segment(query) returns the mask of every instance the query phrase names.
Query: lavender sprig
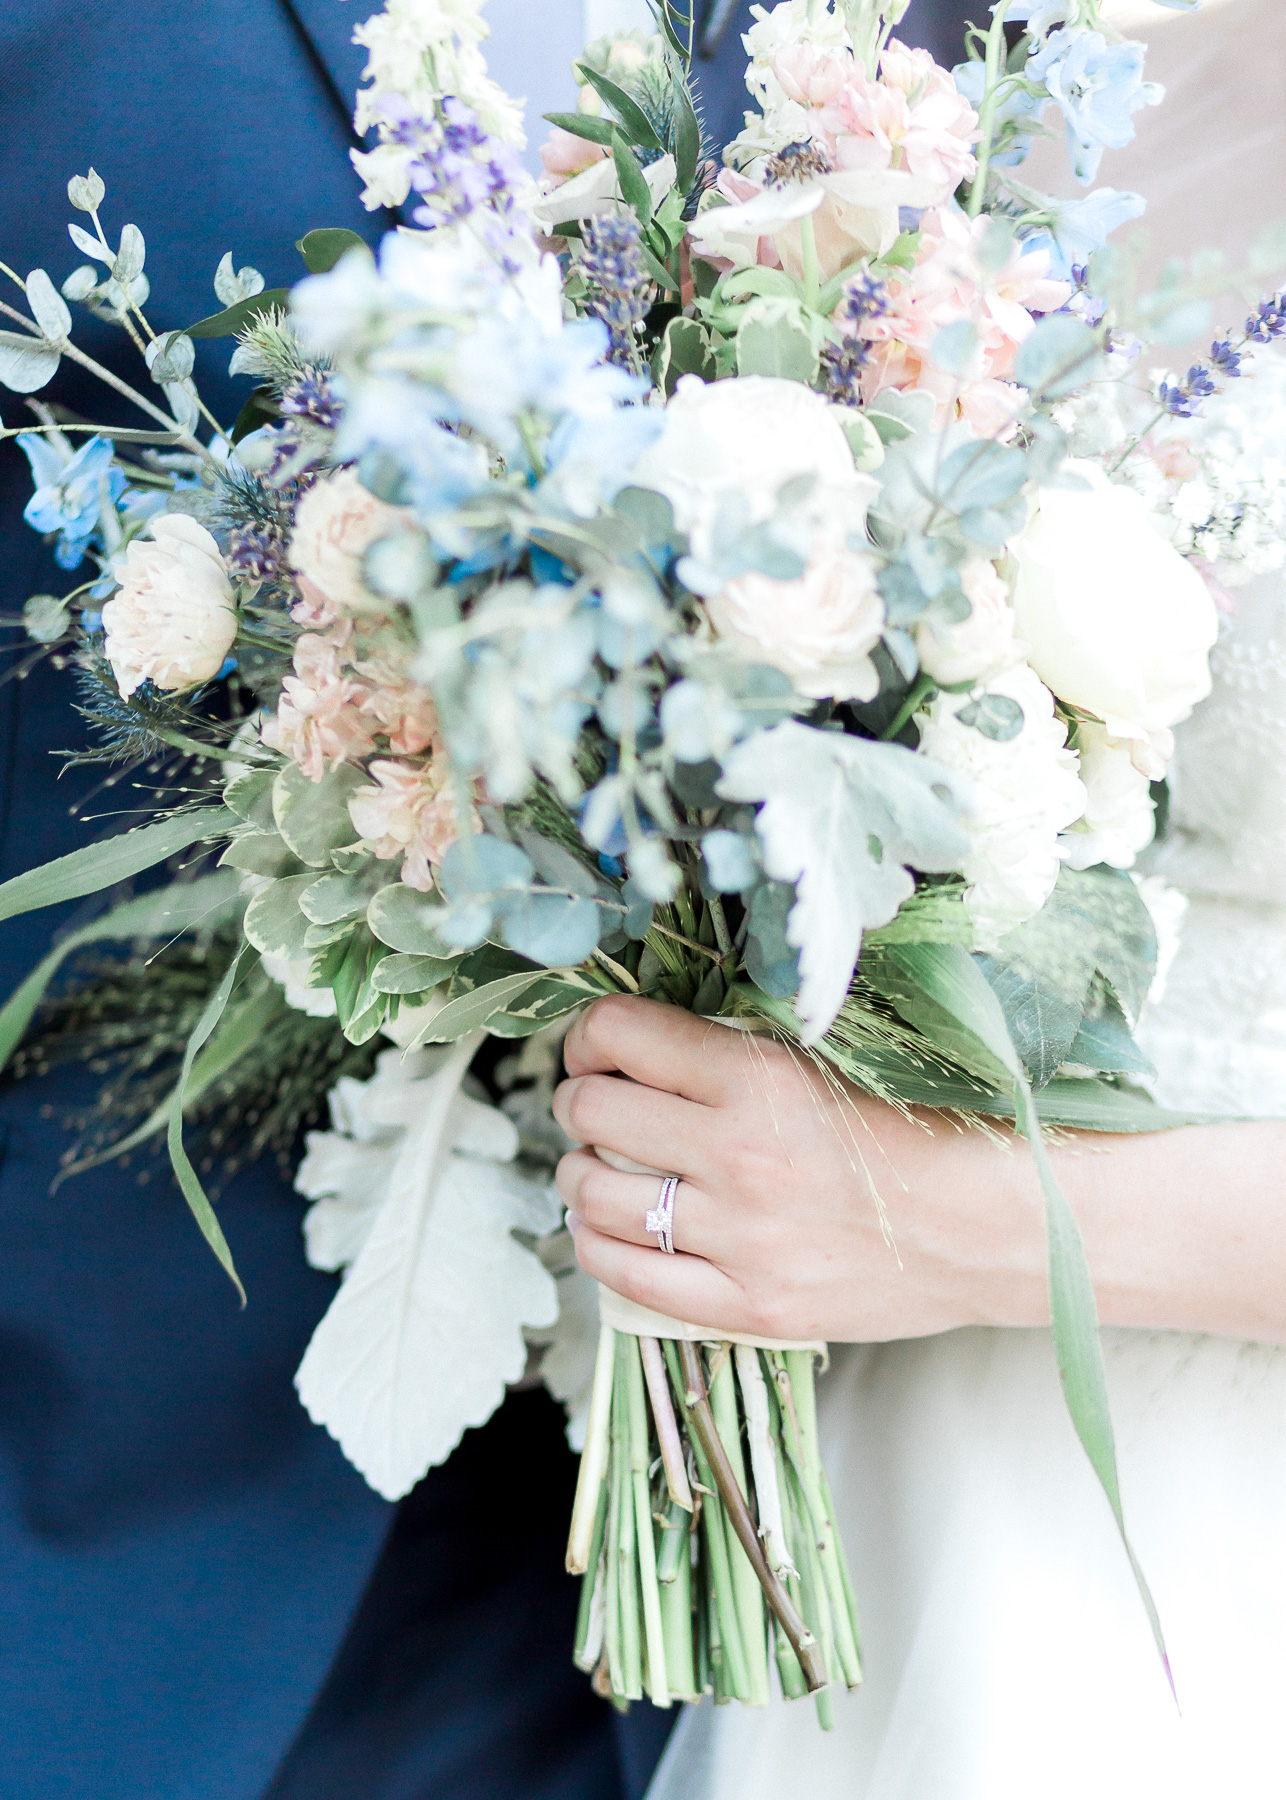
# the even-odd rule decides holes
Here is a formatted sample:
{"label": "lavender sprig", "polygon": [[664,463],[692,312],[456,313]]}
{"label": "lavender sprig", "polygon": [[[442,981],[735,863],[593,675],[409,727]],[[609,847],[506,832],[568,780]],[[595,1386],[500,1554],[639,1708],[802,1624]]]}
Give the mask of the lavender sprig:
{"label": "lavender sprig", "polygon": [[1185,379],[1180,383],[1161,382],[1158,388],[1158,399],[1164,412],[1179,418],[1194,417],[1204,400],[1219,391],[1216,375],[1227,381],[1244,375],[1242,364],[1247,346],[1253,343],[1267,344],[1286,333],[1286,290],[1279,290],[1276,294],[1264,297],[1246,321],[1243,338],[1234,344],[1230,339],[1216,340],[1210,345],[1209,364],[1198,363],[1191,366]]}
{"label": "lavender sprig", "polygon": [[445,96],[429,116],[417,111],[399,96],[389,95],[379,106],[389,141],[409,146],[416,152],[406,168],[411,188],[424,201],[413,213],[414,222],[430,229],[463,224],[496,256],[507,274],[516,274],[521,266],[520,246],[529,235],[515,196],[524,171],[515,148],[485,132],[474,110],[454,96]]}
{"label": "lavender sprig", "polygon": [[616,210],[584,221],[581,268],[591,287],[589,308],[607,327],[610,335],[609,360],[639,373],[641,363],[638,334],[649,308],[651,283],[641,260],[641,228],[635,216]]}
{"label": "lavender sprig", "polygon": [[827,397],[840,404],[856,406],[860,403],[860,379],[862,370],[869,360],[869,346],[859,334],[860,324],[883,317],[889,304],[884,284],[865,272],[848,286],[844,307],[845,335],[840,342],[825,345],[820,354],[820,369]]}

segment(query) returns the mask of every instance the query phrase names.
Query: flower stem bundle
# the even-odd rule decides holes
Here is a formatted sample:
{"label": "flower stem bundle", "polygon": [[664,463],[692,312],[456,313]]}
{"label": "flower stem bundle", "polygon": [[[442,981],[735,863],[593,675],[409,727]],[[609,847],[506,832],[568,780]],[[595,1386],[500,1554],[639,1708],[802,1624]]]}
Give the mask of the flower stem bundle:
{"label": "flower stem bundle", "polygon": [[605,1694],[621,1705],[646,1697],[659,1706],[712,1694],[717,1702],[768,1703],[774,1661],[780,1690],[788,1699],[815,1693],[821,1723],[831,1725],[830,1684],[856,1687],[861,1679],[856,1611],[818,1448],[813,1351],[641,1337],[603,1325],[568,1550],[568,1569],[583,1577],[574,1656]]}

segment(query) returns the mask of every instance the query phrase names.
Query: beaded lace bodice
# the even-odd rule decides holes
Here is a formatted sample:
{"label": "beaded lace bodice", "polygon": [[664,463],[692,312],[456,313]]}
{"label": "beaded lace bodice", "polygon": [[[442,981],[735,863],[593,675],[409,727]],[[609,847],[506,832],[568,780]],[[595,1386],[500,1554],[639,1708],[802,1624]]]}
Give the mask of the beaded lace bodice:
{"label": "beaded lace bodice", "polygon": [[1243,589],[1212,660],[1213,692],[1180,729],[1172,773],[1172,830],[1149,858],[1149,868],[1190,896],[1181,945],[1161,1000],[1146,1013],[1139,1036],[1158,1069],[1157,1095],[1166,1105],[1238,1113],[1286,1113],[1286,579],[1277,574]]}

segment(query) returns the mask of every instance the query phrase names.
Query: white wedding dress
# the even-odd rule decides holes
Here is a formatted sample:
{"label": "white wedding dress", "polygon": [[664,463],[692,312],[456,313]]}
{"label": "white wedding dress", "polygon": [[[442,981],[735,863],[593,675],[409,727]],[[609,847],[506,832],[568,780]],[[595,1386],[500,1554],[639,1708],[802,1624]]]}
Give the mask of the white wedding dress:
{"label": "white wedding dress", "polygon": [[[823,1736],[809,1704],[692,1709],[681,1723],[648,1797],[655,1800],[1108,1800],[1281,1800],[1286,1794],[1286,1350],[1189,1334],[1110,1329],[1104,1339],[1127,1518],[1166,1630],[1179,1704],[1171,1696],[1106,1503],[1066,1419],[1048,1332],[969,1330],[911,1342],[838,1349],[822,1390],[826,1453],[861,1612],[866,1684],[837,1700],[837,1730]],[[1274,578],[1243,591],[1235,626],[1215,654],[1215,693],[1181,732],[1175,779],[1177,830],[1157,862],[1191,896],[1183,943],[1164,994],[1140,1035],[1159,1070],[1158,1097],[1182,1109],[1286,1114],[1286,580]],[[1285,1181],[1263,1204],[1286,1205]]]}
{"label": "white wedding dress", "polygon": [[[1064,1408],[1048,1332],[977,1330],[879,1346],[837,1348],[822,1393],[825,1450],[861,1613],[865,1686],[836,1700],[837,1729],[823,1736],[810,1703],[689,1708],[658,1770],[647,1800],[1241,1800],[1286,1800],[1286,1350],[1204,1336],[1118,1329],[1103,1332],[1127,1521],[1163,1620],[1178,1698],[1172,1697],[1104,1497],[1077,1443]],[[1181,731],[1174,773],[1175,829],[1153,865],[1191,899],[1178,958],[1139,1036],[1158,1070],[1157,1098],[1181,1110],[1286,1116],[1286,580],[1274,576],[1240,592],[1238,613],[1215,655],[1215,692]],[[1204,90],[1205,142],[1238,133]],[[1286,1207],[1286,1172],[1262,1204]],[[1202,143],[1187,143],[1188,166],[1200,168]],[[1150,191],[1146,169],[1121,182]]]}

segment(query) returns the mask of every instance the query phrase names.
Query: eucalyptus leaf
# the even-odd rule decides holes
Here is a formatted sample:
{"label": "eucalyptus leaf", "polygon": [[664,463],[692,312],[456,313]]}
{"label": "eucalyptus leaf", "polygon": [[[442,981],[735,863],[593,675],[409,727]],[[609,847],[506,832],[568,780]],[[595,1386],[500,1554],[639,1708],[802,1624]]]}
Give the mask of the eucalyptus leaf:
{"label": "eucalyptus leaf", "polygon": [[145,244],[142,232],[133,223],[127,223],[122,229],[118,253],[112,264],[112,277],[127,291],[143,272],[145,261]]}
{"label": "eucalyptus leaf", "polygon": [[67,192],[71,205],[77,209],[91,214],[97,210],[105,195],[105,184],[92,166],[85,176],[74,176],[68,181]]}
{"label": "eucalyptus leaf", "polygon": [[1071,315],[1059,313],[1040,319],[1018,350],[1014,368],[1014,378],[1041,399],[1057,399],[1065,396],[1084,383],[1100,356],[1098,340],[1088,326]]}
{"label": "eucalyptus leaf", "polygon": [[24,393],[35,392],[47,385],[59,367],[60,351],[36,337],[0,330],[0,381],[13,392]]}
{"label": "eucalyptus leaf", "polygon": [[1008,742],[1017,737],[1023,729],[1024,717],[1022,706],[1011,697],[996,693],[985,693],[967,702],[956,714],[957,721],[964,726],[977,730],[983,737],[996,742]]}
{"label": "eucalyptus leaf", "polygon": [[505,939],[516,952],[550,967],[574,966],[589,957],[598,943],[601,913],[592,899],[542,894],[531,894],[505,905],[500,913]]}
{"label": "eucalyptus leaf", "polygon": [[932,361],[944,372],[964,378],[975,358],[979,347],[978,333],[970,320],[963,319],[944,326],[935,334],[930,351]]}
{"label": "eucalyptus leaf", "polygon": [[27,300],[34,318],[45,338],[51,344],[63,344],[71,335],[72,321],[69,309],[45,270],[35,269],[28,274],[25,288]]}

